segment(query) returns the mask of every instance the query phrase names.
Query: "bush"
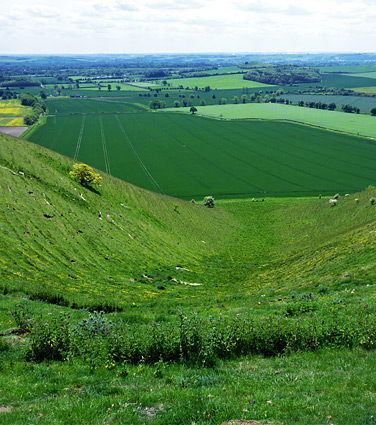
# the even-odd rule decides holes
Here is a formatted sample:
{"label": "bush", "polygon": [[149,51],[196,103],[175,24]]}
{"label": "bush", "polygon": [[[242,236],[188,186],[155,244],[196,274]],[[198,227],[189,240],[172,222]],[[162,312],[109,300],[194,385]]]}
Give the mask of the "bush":
{"label": "bush", "polygon": [[214,199],[212,196],[206,196],[204,199],[204,205],[210,208],[213,208],[215,204]]}
{"label": "bush", "polygon": [[95,184],[99,184],[101,180],[101,176],[98,174],[94,172],[93,168],[85,164],[76,164],[72,167],[75,169],[69,173],[72,179],[76,180],[82,185]]}
{"label": "bush", "polygon": [[376,199],[373,197],[371,197],[370,200],[371,205],[375,205],[376,201]]}

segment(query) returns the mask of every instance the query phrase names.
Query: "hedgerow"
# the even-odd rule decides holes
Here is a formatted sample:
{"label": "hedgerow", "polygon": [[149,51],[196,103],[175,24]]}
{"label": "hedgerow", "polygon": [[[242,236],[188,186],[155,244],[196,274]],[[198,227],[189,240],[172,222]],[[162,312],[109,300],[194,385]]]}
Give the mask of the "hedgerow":
{"label": "hedgerow", "polygon": [[113,322],[107,319],[103,312],[94,312],[76,325],[72,324],[68,315],[50,315],[48,320],[30,317],[26,318],[23,310],[23,322],[33,323],[30,333],[30,344],[26,354],[28,359],[38,361],[46,359],[63,360],[79,358],[95,367],[108,364],[137,364],[141,363],[154,364],[159,361],[198,364],[202,366],[212,366],[217,359],[225,359],[250,354],[260,354],[266,356],[273,356],[300,351],[310,351],[325,347],[344,347],[351,348],[359,346],[370,349],[376,345],[376,316],[369,313],[367,305],[358,308],[354,314],[348,314],[344,311],[340,313],[335,309],[324,317],[314,314],[312,309],[302,308],[300,317],[293,316],[299,311],[277,318],[254,319],[251,314],[244,316],[200,318],[198,315],[186,316],[180,312],[178,325],[159,323],[136,327],[123,321]]}

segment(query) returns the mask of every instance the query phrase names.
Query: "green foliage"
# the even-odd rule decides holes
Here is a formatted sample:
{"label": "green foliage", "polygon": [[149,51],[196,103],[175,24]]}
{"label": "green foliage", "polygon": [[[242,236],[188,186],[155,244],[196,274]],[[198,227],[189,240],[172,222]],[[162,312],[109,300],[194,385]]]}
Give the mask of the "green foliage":
{"label": "green foliage", "polygon": [[21,333],[29,332],[33,329],[34,321],[31,317],[30,311],[29,310],[26,305],[22,304],[17,304],[16,309],[11,312],[17,326],[17,331]]}
{"label": "green foliage", "polygon": [[73,327],[67,314],[51,315],[47,321],[39,318],[33,318],[34,325],[30,334],[31,342],[27,352],[27,358],[37,361],[48,360],[61,360],[79,358],[88,362],[94,368],[104,364],[109,366],[123,363],[136,364],[168,362],[180,362],[205,366],[212,366],[217,360],[253,354],[261,354],[265,356],[274,356],[288,352],[301,351],[309,351],[325,347],[360,347],[371,349],[376,346],[375,317],[368,309],[368,305],[362,305],[350,314],[333,310],[333,315],[315,316],[308,313],[318,310],[318,303],[311,297],[303,297],[288,304],[284,314],[289,317],[299,317],[296,319],[267,317],[263,319],[256,319],[250,315],[242,317],[238,315],[227,318],[221,316],[204,319],[197,315],[189,316],[180,313],[179,325],[154,323],[143,328],[142,333],[137,332],[124,322],[113,323],[105,318],[102,313],[95,313]]}
{"label": "green foliage", "polygon": [[372,116],[376,116],[376,108],[372,108],[370,111],[370,112]]}
{"label": "green foliage", "polygon": [[210,208],[213,208],[215,204],[214,198],[211,196],[206,196],[204,199],[204,205]]}
{"label": "green foliage", "polygon": [[45,360],[64,360],[67,358],[70,348],[71,341],[70,332],[70,318],[68,314],[62,314],[58,315],[50,315],[49,320],[45,320],[40,317],[33,317],[33,326],[30,333],[30,345],[27,350],[26,357],[28,360],[32,360],[38,362]]}
{"label": "green foliage", "polygon": [[319,72],[312,68],[306,68],[293,65],[276,65],[278,66],[257,67],[249,71],[243,75],[243,80],[249,80],[256,81],[261,83],[277,85],[284,85],[304,83],[320,82],[321,78]]}
{"label": "green foliage", "polygon": [[73,170],[69,172],[70,175],[72,179],[76,180],[82,185],[98,184],[100,183],[102,178],[99,174],[94,172],[93,168],[85,164],[76,164],[73,166]]}

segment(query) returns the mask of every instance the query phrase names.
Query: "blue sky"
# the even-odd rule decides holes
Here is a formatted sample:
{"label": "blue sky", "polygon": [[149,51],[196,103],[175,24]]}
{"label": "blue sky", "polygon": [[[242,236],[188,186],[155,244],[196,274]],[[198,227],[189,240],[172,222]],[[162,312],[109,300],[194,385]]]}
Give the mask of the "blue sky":
{"label": "blue sky", "polygon": [[28,0],[1,0],[0,5],[0,53],[124,53],[237,52],[376,52],[376,0],[189,0],[36,0],[32,2]]}

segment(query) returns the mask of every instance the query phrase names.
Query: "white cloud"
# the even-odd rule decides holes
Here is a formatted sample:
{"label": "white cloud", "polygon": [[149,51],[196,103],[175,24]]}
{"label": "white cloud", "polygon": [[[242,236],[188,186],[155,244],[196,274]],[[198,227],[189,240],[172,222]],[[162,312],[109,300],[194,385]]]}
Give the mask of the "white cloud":
{"label": "white cloud", "polygon": [[[339,51],[375,51],[376,41],[375,29],[376,7],[374,0],[316,0],[310,3],[299,0],[192,0],[65,0],[39,0],[31,7],[29,0],[13,0],[11,8],[2,1],[0,5],[0,53],[35,52],[117,52],[121,53],[134,52],[237,51],[324,51],[329,49]],[[25,21],[32,30],[25,34]]]}

